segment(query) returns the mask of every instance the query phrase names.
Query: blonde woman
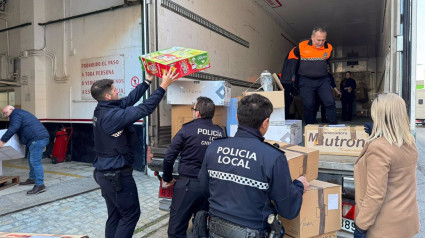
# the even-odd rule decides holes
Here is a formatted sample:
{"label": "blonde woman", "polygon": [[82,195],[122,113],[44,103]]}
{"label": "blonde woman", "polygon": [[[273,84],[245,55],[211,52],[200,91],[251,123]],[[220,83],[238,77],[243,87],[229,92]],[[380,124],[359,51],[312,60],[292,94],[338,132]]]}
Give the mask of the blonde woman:
{"label": "blonde woman", "polygon": [[368,142],[361,153],[354,167],[355,186],[356,216],[355,220],[356,228],[354,238],[370,237],[378,237],[392,238],[390,237],[405,238],[412,237],[419,232],[419,223],[418,208],[416,196],[416,169],[418,157],[418,153],[413,136],[411,135],[405,102],[397,95],[393,93],[386,93],[378,96],[372,103],[371,112],[373,127]]}

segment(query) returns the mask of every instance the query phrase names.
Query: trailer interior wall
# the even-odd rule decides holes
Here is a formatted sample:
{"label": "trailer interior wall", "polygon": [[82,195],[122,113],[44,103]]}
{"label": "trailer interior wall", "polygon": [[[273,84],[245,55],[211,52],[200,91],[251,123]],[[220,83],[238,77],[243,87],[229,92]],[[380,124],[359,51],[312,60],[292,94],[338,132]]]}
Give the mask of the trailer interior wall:
{"label": "trailer interior wall", "polygon": [[382,2],[382,8],[384,12],[381,25],[378,34],[379,38],[377,46],[378,53],[377,64],[377,73],[376,77],[378,86],[377,91],[380,92],[385,91],[398,92],[399,88],[398,87],[399,70],[397,70],[399,60],[397,49],[397,32],[399,32],[399,4],[397,0],[386,0]]}
{"label": "trailer interior wall", "polygon": [[[256,80],[262,71],[266,69],[274,73],[279,73],[286,55],[293,46],[280,34],[285,32],[280,25],[266,12],[253,1],[239,0],[190,1],[182,0],[174,0],[174,2],[245,40],[249,42],[249,49],[165,8],[158,4],[158,50],[174,46],[181,46],[209,51],[210,56],[211,68],[204,72],[251,82]],[[160,110],[160,120],[161,126],[170,125],[170,107],[164,100]],[[239,87],[232,87],[232,96],[239,96],[244,89]]]}

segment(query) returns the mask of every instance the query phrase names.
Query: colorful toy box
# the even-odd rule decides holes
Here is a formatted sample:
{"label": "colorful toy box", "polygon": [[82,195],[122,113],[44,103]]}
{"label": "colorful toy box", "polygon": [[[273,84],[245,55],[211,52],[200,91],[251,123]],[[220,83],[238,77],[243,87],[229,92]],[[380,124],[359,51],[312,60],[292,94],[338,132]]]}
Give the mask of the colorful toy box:
{"label": "colorful toy box", "polygon": [[160,77],[170,69],[177,69],[178,77],[184,77],[184,76],[210,68],[210,64],[208,52],[199,50],[181,47],[173,47],[148,54],[138,57],[143,65],[142,69],[153,75]]}

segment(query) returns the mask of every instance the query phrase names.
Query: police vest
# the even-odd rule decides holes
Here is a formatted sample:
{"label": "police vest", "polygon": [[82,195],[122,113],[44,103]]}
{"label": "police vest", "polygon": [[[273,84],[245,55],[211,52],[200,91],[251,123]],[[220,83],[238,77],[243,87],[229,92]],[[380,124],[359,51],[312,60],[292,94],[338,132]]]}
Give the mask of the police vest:
{"label": "police vest", "polygon": [[126,128],[111,135],[105,133],[101,126],[101,121],[106,111],[107,110],[100,109],[95,111],[93,118],[93,127],[94,137],[96,156],[105,158],[116,159],[124,159],[128,161],[124,161],[125,165],[129,165],[133,164],[131,160],[133,156],[132,145],[136,140],[136,135],[134,127],[131,125]]}
{"label": "police vest", "polygon": [[310,78],[320,78],[325,76],[328,74],[327,67],[327,63],[331,55],[333,49],[332,45],[326,42],[321,48],[317,48],[312,44],[312,40],[307,40],[300,43],[298,47],[300,55],[300,62],[298,72],[299,75],[304,76]]}

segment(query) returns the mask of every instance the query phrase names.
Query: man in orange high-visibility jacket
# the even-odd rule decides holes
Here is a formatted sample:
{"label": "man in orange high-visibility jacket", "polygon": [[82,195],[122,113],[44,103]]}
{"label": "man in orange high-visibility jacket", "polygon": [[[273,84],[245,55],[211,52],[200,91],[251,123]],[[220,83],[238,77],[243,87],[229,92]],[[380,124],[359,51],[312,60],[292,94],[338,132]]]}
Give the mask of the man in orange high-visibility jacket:
{"label": "man in orange high-visibility jacket", "polygon": [[291,50],[288,55],[283,67],[281,81],[286,90],[295,88],[299,88],[299,92],[303,102],[305,122],[307,124],[312,124],[316,123],[315,112],[315,98],[317,94],[325,106],[328,124],[336,124],[337,120],[335,102],[331,89],[330,80],[328,76],[327,65],[332,52],[332,45],[326,41],[327,31],[323,28],[317,27],[313,29],[310,40],[303,41]]}

